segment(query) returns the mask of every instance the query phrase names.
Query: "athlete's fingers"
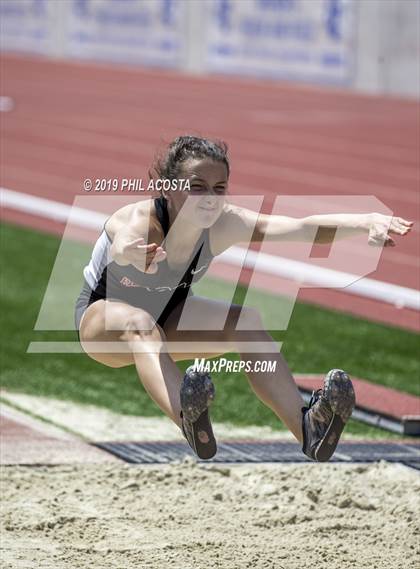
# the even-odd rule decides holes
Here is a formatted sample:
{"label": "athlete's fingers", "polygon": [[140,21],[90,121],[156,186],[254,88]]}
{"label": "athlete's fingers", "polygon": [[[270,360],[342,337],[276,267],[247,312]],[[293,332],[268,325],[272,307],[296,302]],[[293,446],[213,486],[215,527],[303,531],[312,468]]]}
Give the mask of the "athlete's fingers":
{"label": "athlete's fingers", "polygon": [[396,233],[402,235],[406,234],[409,230],[408,228],[400,226],[389,227],[389,232]]}
{"label": "athlete's fingers", "polygon": [[139,249],[143,250],[147,252],[156,250],[157,246],[158,247],[156,243],[152,243],[150,244],[146,244],[140,245],[142,244],[137,245],[136,248]]}
{"label": "athlete's fingers", "polygon": [[163,261],[166,257],[166,251],[160,248],[160,249],[156,254],[154,250],[147,253],[143,250],[143,251],[136,250],[136,255],[131,254],[132,264],[140,270],[144,271],[146,266],[147,268],[151,263],[155,263]]}
{"label": "athlete's fingers", "polygon": [[165,260],[166,256],[166,255],[162,256],[157,256],[153,257],[152,262],[159,263]]}
{"label": "athlete's fingers", "polygon": [[399,218],[393,218],[392,220],[391,227],[392,229],[396,227],[407,232],[411,230],[413,226],[413,222],[397,217]]}
{"label": "athlete's fingers", "polygon": [[146,258],[146,262],[147,268],[145,272],[153,274],[157,272],[158,268],[158,263],[162,262],[166,257],[166,252],[162,248],[158,253],[154,254],[148,254]]}
{"label": "athlete's fingers", "polygon": [[412,226],[414,222],[413,221],[409,221],[402,218],[396,218],[399,223],[409,226]]}
{"label": "athlete's fingers", "polygon": [[158,245],[155,243],[147,244],[144,242],[144,238],[140,238],[128,243],[125,247],[127,249],[139,249],[144,250],[146,251],[155,249]]}
{"label": "athlete's fingers", "polygon": [[156,252],[156,244],[150,244],[148,245],[136,245],[132,247],[126,247],[126,250],[129,251],[135,252],[136,256],[137,254],[141,257],[146,257],[149,255],[154,255]]}
{"label": "athlete's fingers", "polygon": [[156,257],[159,257],[163,259],[166,257],[166,251],[160,247],[159,246],[156,250]]}
{"label": "athlete's fingers", "polygon": [[127,243],[126,247],[130,247],[129,248],[138,246],[139,245],[143,245],[144,243],[144,238],[142,237],[140,238],[138,238],[128,243]]}
{"label": "athlete's fingers", "polygon": [[389,230],[390,232],[397,233],[403,235],[407,233],[411,230],[412,226],[410,226],[404,225],[398,222],[393,222],[390,227]]}
{"label": "athlete's fingers", "polygon": [[159,247],[156,251],[152,251],[148,253],[147,252],[146,258],[149,262],[153,260],[157,262],[160,262],[166,258],[166,251],[160,248]]}
{"label": "athlete's fingers", "polygon": [[157,263],[152,262],[149,266],[145,272],[153,274],[157,272],[158,268]]}

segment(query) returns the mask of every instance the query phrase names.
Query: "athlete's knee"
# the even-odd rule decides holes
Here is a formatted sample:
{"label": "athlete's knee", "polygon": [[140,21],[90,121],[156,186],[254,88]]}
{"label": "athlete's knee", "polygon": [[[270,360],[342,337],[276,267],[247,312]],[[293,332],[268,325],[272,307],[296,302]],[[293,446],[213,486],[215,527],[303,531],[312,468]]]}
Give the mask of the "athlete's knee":
{"label": "athlete's knee", "polygon": [[124,339],[131,341],[138,339],[140,340],[161,341],[165,339],[164,333],[161,327],[159,326],[151,315],[145,311],[141,310],[137,310],[128,314],[124,322],[124,329],[122,335]]}

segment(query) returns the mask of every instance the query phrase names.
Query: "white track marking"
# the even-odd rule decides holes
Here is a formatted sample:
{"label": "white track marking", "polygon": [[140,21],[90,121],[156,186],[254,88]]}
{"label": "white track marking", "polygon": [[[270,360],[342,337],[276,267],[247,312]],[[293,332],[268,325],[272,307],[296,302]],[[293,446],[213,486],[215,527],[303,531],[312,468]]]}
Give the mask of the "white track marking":
{"label": "white track marking", "polygon": [[59,202],[23,193],[17,192],[0,187],[0,204],[5,207],[64,223],[67,223],[71,215],[72,219],[80,226],[92,229],[101,229],[108,216],[91,210],[72,206]]}
{"label": "white track marking", "polygon": [[[228,264],[252,268],[258,260],[258,268],[267,273],[321,287],[339,288],[350,279],[359,279],[351,285],[346,287],[342,290],[347,293],[389,303],[399,307],[403,307],[420,310],[420,292],[414,289],[380,281],[320,267],[307,263],[264,253],[258,253],[235,245],[217,257],[217,259]],[[63,203],[18,192],[0,187],[0,201],[3,206],[49,219],[66,223],[71,216],[72,221],[82,227],[100,230],[107,219],[106,215],[90,210],[71,206]]]}
{"label": "white track marking", "polygon": [[[222,261],[230,264],[242,266],[242,259],[247,255],[243,265],[248,268],[252,268],[258,261],[258,269],[270,274],[326,288],[342,288],[343,292],[389,303],[401,308],[405,307],[420,310],[420,291],[364,277],[360,278],[353,274],[320,267],[307,263],[245,249],[233,246],[217,258]],[[355,279],[359,279],[351,285],[344,287],[344,283]]]}
{"label": "white track marking", "polygon": [[353,460],[351,456],[338,452],[334,452],[334,457],[344,461],[352,462]]}
{"label": "white track marking", "polygon": [[[65,429],[63,437],[70,438],[69,432],[92,442],[105,440],[130,441],[137,437],[144,442],[160,440],[173,441],[184,441],[181,431],[175,428],[173,423],[168,417],[146,417],[120,414],[108,409],[88,404],[80,404],[68,401],[1,390],[0,395],[2,399],[2,414],[11,407],[4,408],[6,403],[20,410],[20,414],[24,417],[27,412],[37,416],[39,420],[45,419],[57,429]],[[253,439],[276,440],[281,439],[294,440],[293,435],[287,431],[273,429],[267,426],[235,426],[229,423],[223,423],[213,422],[213,427],[221,439],[226,440]]]}
{"label": "white track marking", "polygon": [[0,112],[9,112],[13,110],[14,108],[14,102],[12,98],[7,96],[0,96]]}

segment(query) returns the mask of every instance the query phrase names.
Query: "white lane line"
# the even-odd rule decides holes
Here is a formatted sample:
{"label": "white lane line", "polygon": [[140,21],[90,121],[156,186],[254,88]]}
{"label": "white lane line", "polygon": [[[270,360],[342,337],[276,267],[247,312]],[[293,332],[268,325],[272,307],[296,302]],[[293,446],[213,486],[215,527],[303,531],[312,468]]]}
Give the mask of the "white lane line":
{"label": "white lane line", "polygon": [[[405,307],[420,310],[420,291],[364,277],[361,278],[353,274],[320,267],[307,263],[273,255],[253,251],[234,246],[220,255],[217,259],[231,264],[252,268],[256,266],[258,270],[274,275],[304,283],[329,288],[342,288],[344,292],[386,302],[401,308]],[[346,286],[346,283],[354,281],[353,284]]]}
{"label": "white lane line", "polygon": [[335,452],[334,455],[334,457],[339,458],[339,459],[344,461],[351,462],[353,461],[353,458],[351,456],[344,454],[340,452]]}
{"label": "white lane line", "polygon": [[7,96],[0,96],[0,112],[9,112],[13,110],[14,108],[14,102],[12,98]]}
{"label": "white lane line", "polygon": [[94,211],[69,205],[59,202],[31,195],[10,190],[4,188],[0,188],[0,204],[4,207],[6,207],[64,223],[68,223],[71,213],[71,220],[80,226],[92,229],[101,229],[108,216]]}
{"label": "white lane line", "polygon": [[[368,278],[361,278],[353,274],[320,267],[307,263],[264,253],[258,253],[238,246],[234,246],[217,257],[217,259],[228,264],[250,268],[257,266],[258,270],[274,275],[321,287],[334,288],[341,288],[345,286],[343,292],[386,302],[396,306],[420,310],[420,291]],[[108,216],[91,210],[71,206],[63,203],[18,192],[0,187],[0,201],[3,206],[46,218],[66,223],[72,215],[70,220],[80,226],[100,230]],[[357,281],[348,286],[344,285],[351,280]]]}

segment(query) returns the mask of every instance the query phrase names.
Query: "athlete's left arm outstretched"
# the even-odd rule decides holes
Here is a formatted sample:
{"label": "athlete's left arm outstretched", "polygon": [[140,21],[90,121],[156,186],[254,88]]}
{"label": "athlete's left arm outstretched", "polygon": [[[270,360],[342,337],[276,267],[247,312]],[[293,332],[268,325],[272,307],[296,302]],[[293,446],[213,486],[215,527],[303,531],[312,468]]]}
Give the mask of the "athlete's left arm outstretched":
{"label": "athlete's left arm outstretched", "polygon": [[[264,214],[240,207],[229,206],[227,213],[231,244],[249,240],[252,233],[251,241],[261,241],[265,240],[280,241],[308,241],[318,243],[331,243],[336,238],[343,238],[357,234],[365,233],[368,237],[369,245],[388,246],[395,246],[395,242],[389,234],[406,235],[411,229],[414,223],[400,217],[383,215],[379,213],[360,213],[320,214],[299,218],[277,215]],[[336,237],[336,229],[340,230]]]}
{"label": "athlete's left arm outstretched", "polygon": [[[368,244],[373,245],[395,246],[395,241],[390,237],[390,233],[405,235],[411,228],[413,223],[400,217],[389,216],[378,213],[356,214],[341,213],[343,214],[321,214],[308,216],[295,221],[300,228],[298,239],[313,240],[314,231],[316,234],[314,243],[330,243],[336,238],[343,238],[357,234],[364,233],[368,234]],[[265,222],[266,229],[265,233],[266,239],[283,237],[285,230],[291,221],[285,222],[281,216],[273,215]],[[341,230],[335,238],[337,228]]]}

